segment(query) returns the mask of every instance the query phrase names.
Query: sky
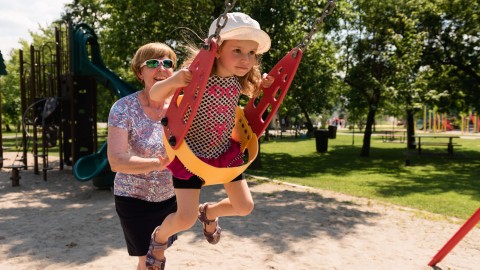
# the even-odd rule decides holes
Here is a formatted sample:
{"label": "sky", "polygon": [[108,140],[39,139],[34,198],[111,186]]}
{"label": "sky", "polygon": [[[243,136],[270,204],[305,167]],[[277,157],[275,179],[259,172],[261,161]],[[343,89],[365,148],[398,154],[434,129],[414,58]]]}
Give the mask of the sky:
{"label": "sky", "polygon": [[66,3],[72,2],[72,0],[0,0],[0,50],[4,59],[10,59],[10,51],[13,49],[18,49],[21,47],[19,43],[21,37],[30,43],[32,40],[28,31],[38,32],[39,26],[40,25],[44,27],[50,24],[55,20],[59,19]]}

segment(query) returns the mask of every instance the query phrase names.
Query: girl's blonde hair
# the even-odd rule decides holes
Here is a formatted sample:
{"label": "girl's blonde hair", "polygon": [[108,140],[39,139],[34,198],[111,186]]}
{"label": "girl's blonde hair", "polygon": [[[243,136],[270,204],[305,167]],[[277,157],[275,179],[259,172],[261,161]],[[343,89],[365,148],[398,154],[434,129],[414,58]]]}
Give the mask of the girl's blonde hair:
{"label": "girl's blonde hair", "polygon": [[131,62],[131,68],[138,80],[142,81],[139,76],[141,70],[141,66],[146,60],[153,59],[160,59],[166,57],[173,61],[173,68],[175,68],[177,61],[177,57],[175,53],[172,48],[167,45],[163,43],[157,42],[149,43],[142,46],[137,50]]}
{"label": "girl's blonde hair", "polygon": [[[255,63],[251,70],[245,75],[241,77],[238,77],[240,84],[242,88],[241,90],[241,94],[251,97],[258,97],[261,93],[259,86],[262,78],[261,79],[260,66],[259,55],[256,55],[255,59]],[[188,67],[193,61],[196,55],[199,53],[200,49],[193,45],[190,44],[186,46],[189,53],[187,60],[183,63],[182,67]],[[216,72],[217,59],[215,58],[211,74],[209,75],[215,74]],[[222,49],[224,42],[216,49],[219,51]]]}

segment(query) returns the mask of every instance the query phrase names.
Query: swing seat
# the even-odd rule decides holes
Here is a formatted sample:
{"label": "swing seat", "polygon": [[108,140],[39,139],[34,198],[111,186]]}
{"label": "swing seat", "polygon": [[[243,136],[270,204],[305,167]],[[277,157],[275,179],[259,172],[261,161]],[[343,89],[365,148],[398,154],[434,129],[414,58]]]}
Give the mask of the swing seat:
{"label": "swing seat", "polygon": [[[193,91],[183,91],[185,95],[179,95],[181,91],[177,91],[172,100],[173,104],[170,104],[165,123],[165,136],[163,136],[163,141],[167,151],[168,156],[172,161],[176,156],[188,170],[203,179],[206,185],[223,184],[227,183],[245,171],[250,164],[254,161],[258,153],[258,138],[264,131],[279,107],[294,77],[302,56],[302,50],[292,49],[268,74],[276,78],[274,82],[268,89],[262,88],[264,94],[262,98],[250,99],[244,110],[237,106],[235,124],[232,134],[232,139],[239,142],[243,154],[247,149],[248,155],[248,162],[240,166],[223,168],[213,166],[204,162],[195,155],[183,139],[193,118],[201,99],[191,93]],[[182,105],[186,108],[190,108],[192,112],[189,116],[188,121],[183,121],[186,109],[175,111]],[[202,84],[203,88],[195,87],[202,95],[205,90]],[[178,132],[177,137],[172,131]],[[264,118],[266,111],[269,114]],[[202,79],[207,79],[202,75]]]}
{"label": "swing seat", "polygon": [[248,161],[243,165],[236,167],[219,168],[206,163],[195,155],[184,140],[178,145],[177,149],[175,149],[170,145],[166,136],[163,136],[163,142],[170,160],[173,160],[176,156],[186,167],[188,163],[187,169],[194,174],[200,177],[204,181],[204,185],[226,184],[245,171],[248,167],[255,159],[258,153],[258,139],[256,134],[252,131],[244,114],[243,109],[237,106],[236,111],[235,125],[232,134],[232,138],[236,141],[240,142],[240,148],[244,154],[246,150],[248,154]]}
{"label": "swing seat", "polygon": [[187,170],[203,179],[205,185],[223,184],[227,183],[245,171],[250,164],[254,161],[258,153],[258,136],[262,135],[280,106],[296,73],[302,56],[302,50],[295,48],[282,58],[268,74],[276,78],[274,82],[269,88],[262,88],[263,96],[249,100],[244,110],[237,106],[235,124],[232,134],[232,138],[240,143],[242,153],[248,152],[248,162],[238,167],[231,167],[223,168],[213,166],[196,157],[184,140],[184,138],[200,104],[211,69],[216,51],[216,43],[212,41],[210,51],[202,50],[189,68],[193,73],[192,82],[184,89],[177,89],[165,117],[162,120],[164,131],[163,142],[170,160],[178,158]]}

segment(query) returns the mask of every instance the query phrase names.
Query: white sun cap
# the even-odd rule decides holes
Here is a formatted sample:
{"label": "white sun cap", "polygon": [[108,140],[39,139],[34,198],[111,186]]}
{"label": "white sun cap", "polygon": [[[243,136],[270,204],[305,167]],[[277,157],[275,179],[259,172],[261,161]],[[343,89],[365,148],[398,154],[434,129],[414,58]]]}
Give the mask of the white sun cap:
{"label": "white sun cap", "polygon": [[[231,13],[227,13],[228,20],[224,28],[221,29],[220,34],[220,45],[223,40],[252,40],[258,43],[259,45],[257,50],[257,54],[266,53],[270,48],[271,44],[271,40],[267,33],[261,30],[259,23],[246,14],[239,12],[235,12]],[[211,25],[209,29],[209,37],[214,34],[217,28],[217,18]]]}

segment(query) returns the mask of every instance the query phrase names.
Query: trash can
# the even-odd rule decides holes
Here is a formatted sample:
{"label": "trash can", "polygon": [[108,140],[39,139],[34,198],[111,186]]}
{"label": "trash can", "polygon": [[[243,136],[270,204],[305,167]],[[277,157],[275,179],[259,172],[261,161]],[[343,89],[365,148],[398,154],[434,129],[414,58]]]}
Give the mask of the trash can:
{"label": "trash can", "polygon": [[333,139],[335,139],[336,138],[337,126],[330,125],[328,128],[328,138]]}
{"label": "trash can", "polygon": [[320,129],[322,130],[316,130],[315,129],[314,134],[316,141],[316,148],[317,152],[327,152],[328,148],[328,139],[329,131],[325,129]]}

